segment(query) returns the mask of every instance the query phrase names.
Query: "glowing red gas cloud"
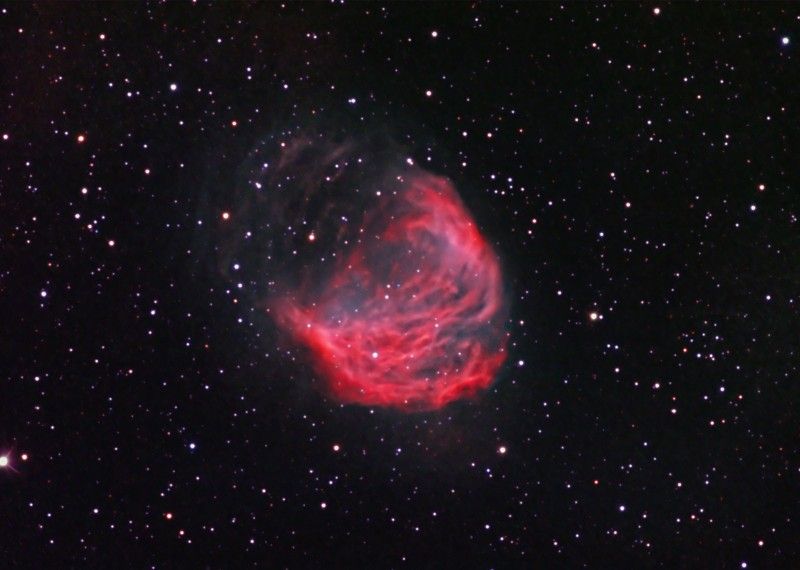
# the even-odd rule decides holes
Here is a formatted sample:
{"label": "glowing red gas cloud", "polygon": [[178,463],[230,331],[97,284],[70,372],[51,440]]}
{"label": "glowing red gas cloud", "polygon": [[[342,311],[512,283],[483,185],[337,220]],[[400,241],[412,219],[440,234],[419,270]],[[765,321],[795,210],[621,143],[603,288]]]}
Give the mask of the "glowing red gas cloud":
{"label": "glowing red gas cloud", "polygon": [[399,178],[399,190],[380,200],[375,208],[365,216],[358,241],[340,256],[327,282],[306,285],[278,300],[274,305],[277,322],[309,351],[314,366],[326,381],[331,395],[340,402],[390,407],[406,411],[435,410],[457,399],[475,396],[491,384],[506,357],[504,329],[505,307],[501,269],[497,258],[449,181],[418,170]]}

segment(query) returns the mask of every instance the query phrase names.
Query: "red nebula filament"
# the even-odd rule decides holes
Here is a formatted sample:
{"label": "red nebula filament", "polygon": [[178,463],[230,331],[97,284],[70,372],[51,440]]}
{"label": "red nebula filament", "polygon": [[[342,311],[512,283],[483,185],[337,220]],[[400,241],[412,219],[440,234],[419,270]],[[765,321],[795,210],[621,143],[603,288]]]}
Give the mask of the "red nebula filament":
{"label": "red nebula filament", "polygon": [[420,172],[403,181],[401,189],[383,200],[365,217],[360,239],[339,260],[326,282],[302,287],[295,294],[283,297],[275,306],[278,322],[309,350],[314,366],[326,381],[331,395],[340,402],[391,407],[410,412],[437,409],[457,399],[473,397],[490,385],[506,357],[504,324],[505,308],[501,270],[496,255],[481,234],[448,180]]}

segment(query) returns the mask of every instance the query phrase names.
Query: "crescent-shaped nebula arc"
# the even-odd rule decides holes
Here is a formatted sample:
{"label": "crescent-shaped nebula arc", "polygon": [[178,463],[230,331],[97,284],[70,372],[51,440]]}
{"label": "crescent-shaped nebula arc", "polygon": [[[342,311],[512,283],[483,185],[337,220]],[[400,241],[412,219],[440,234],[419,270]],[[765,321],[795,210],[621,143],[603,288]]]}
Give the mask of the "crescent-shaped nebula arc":
{"label": "crescent-shaped nebula arc", "polygon": [[[507,308],[500,262],[450,182],[399,159],[380,177],[359,165],[369,161],[346,147],[324,147],[305,141],[286,148],[273,176],[265,181],[275,203],[270,215],[290,228],[296,242],[283,245],[304,260],[293,263],[294,275],[285,282],[293,284],[274,292],[264,304],[279,327],[304,348],[315,370],[323,377],[330,395],[339,402],[389,407],[408,412],[438,409],[457,399],[474,397],[491,385],[506,358],[505,320]],[[329,252],[317,258],[312,253]]]}

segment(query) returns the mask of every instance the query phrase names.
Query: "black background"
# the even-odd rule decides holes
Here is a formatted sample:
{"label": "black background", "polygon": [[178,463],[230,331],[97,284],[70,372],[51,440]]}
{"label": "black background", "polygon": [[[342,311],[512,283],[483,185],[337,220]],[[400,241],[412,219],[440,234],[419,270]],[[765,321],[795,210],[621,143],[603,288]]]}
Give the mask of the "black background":
{"label": "black background", "polygon": [[[10,567],[289,567],[294,568],[787,567],[797,555],[798,244],[797,5],[776,3],[679,5],[602,4],[354,4],[105,4],[5,3],[0,18],[0,187],[0,450],[10,462],[0,473],[0,551]],[[361,125],[386,124],[423,168],[450,177],[503,260],[511,302],[509,359],[495,386],[481,398],[422,415],[340,405],[314,389],[319,381],[294,348],[277,343],[269,321],[215,270],[221,213],[232,208],[237,169],[258,141],[312,125],[321,118],[358,137]]]}

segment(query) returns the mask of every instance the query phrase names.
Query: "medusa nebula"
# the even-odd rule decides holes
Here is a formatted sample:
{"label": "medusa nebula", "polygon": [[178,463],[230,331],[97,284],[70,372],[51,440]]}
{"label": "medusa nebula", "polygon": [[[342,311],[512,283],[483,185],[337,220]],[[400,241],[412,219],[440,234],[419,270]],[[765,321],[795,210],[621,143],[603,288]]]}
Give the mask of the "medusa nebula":
{"label": "medusa nebula", "polygon": [[267,250],[284,269],[264,305],[278,326],[302,347],[333,398],[341,402],[414,411],[438,409],[455,400],[475,396],[491,385],[505,358],[505,299],[500,265],[494,252],[483,236],[450,181],[413,166],[410,161],[375,160],[347,145],[326,145],[304,140],[285,147],[272,173],[261,186],[266,192],[271,233],[283,236]]}

